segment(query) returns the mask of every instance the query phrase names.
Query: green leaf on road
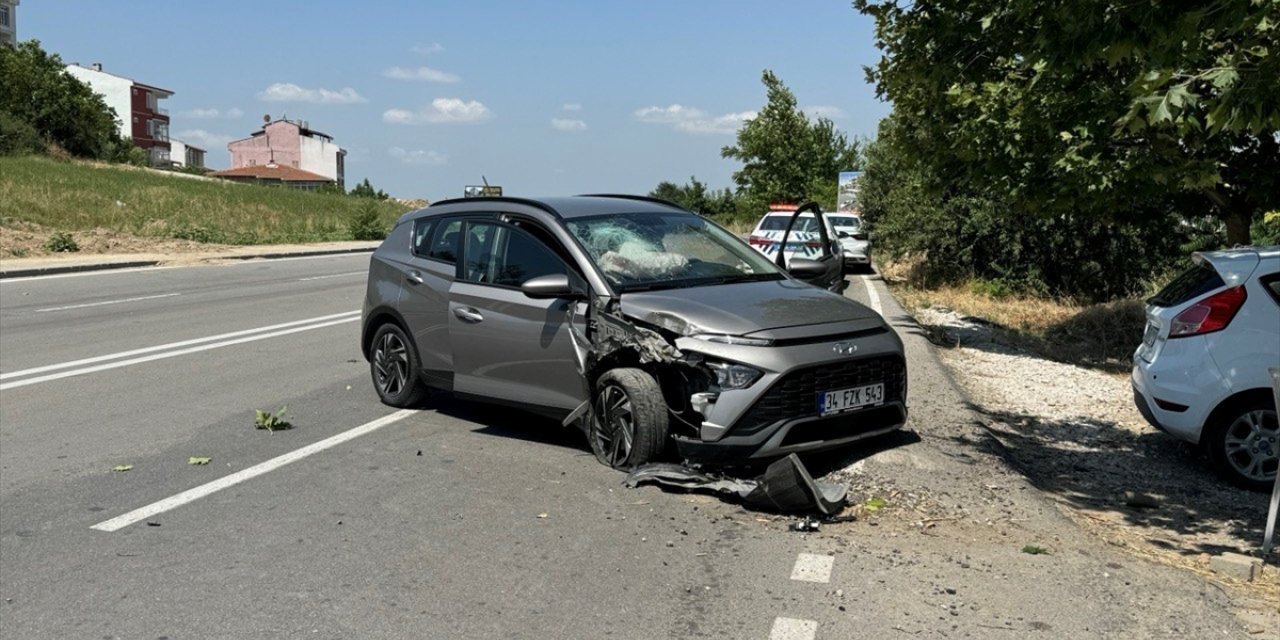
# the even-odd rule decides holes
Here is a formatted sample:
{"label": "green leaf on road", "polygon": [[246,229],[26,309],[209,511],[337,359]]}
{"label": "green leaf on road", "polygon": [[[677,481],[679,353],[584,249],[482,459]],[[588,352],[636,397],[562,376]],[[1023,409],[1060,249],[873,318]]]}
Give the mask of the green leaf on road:
{"label": "green leaf on road", "polygon": [[864,509],[869,512],[876,512],[886,507],[887,503],[885,499],[881,497],[873,497],[864,504]]}
{"label": "green leaf on road", "polygon": [[1036,555],[1049,554],[1049,551],[1045,548],[1033,545],[1027,545],[1022,548],[1021,552],[1029,554]]}
{"label": "green leaf on road", "polygon": [[111,470],[117,472],[127,472],[133,468],[133,464],[121,464],[116,466]]}
{"label": "green leaf on road", "polygon": [[210,462],[211,458],[210,457],[194,456],[190,456],[188,460],[188,465],[206,465]]}

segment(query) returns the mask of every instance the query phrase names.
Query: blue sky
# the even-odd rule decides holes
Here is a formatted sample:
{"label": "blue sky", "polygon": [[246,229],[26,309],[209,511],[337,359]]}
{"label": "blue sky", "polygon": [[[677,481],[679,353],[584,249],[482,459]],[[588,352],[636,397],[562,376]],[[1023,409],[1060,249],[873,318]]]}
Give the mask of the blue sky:
{"label": "blue sky", "polygon": [[209,166],[227,167],[226,142],[257,130],[264,114],[307,120],[348,150],[347,186],[363,178],[399,197],[459,197],[465,184],[479,184],[482,175],[514,196],[595,192],[647,192],[662,180],[684,182],[692,174],[715,188],[730,186],[735,163],[719,158],[720,147],[733,141],[734,122],[764,105],[761,70],[772,68],[795,93],[802,108],[831,115],[840,128],[853,135],[871,135],[890,107],[878,101],[861,68],[877,60],[871,20],[853,11],[848,0],[641,2],[330,2],[326,1],[104,2],[93,0],[41,0],[19,6],[19,38],[36,38],[67,62],[102,62],[105,70],[176,92],[167,102],[173,135],[209,149]]}

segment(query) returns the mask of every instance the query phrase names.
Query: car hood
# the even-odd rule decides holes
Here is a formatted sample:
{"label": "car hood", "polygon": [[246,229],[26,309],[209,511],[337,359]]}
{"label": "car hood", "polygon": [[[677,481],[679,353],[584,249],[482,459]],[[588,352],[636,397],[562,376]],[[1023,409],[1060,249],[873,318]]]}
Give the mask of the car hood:
{"label": "car hood", "polygon": [[623,314],[641,321],[684,335],[703,333],[743,335],[791,327],[813,327],[813,331],[802,331],[806,334],[820,334],[841,330],[850,323],[883,325],[882,319],[870,309],[849,298],[793,280],[740,283],[645,292],[624,293],[620,298]]}

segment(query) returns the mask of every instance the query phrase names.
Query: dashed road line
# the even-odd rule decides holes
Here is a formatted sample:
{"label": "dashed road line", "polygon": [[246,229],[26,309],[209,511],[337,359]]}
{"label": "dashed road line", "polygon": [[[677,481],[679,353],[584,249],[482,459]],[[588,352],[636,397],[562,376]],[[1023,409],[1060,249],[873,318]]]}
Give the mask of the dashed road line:
{"label": "dashed road line", "polygon": [[107,532],[113,532],[130,525],[194,501],[322,451],[399,421],[418,412],[414,410],[401,410],[312,444],[229,475],[91,526],[91,529]]}
{"label": "dashed road line", "polygon": [[769,636],[769,640],[811,640],[815,637],[818,625],[817,621],[782,617],[776,617]]}
{"label": "dashed road line", "polygon": [[820,583],[829,583],[834,562],[834,556],[808,553],[799,553],[791,575],[791,580]]}
{"label": "dashed road line", "polygon": [[173,293],[128,298],[90,303],[79,304],[56,307],[37,309],[35,313],[51,312],[102,306],[165,298],[182,295],[174,291]]}
{"label": "dashed road line", "polygon": [[363,271],[343,272],[345,273],[331,274],[299,278],[298,281],[309,281],[356,275],[364,275],[368,274],[368,270],[361,270]]}

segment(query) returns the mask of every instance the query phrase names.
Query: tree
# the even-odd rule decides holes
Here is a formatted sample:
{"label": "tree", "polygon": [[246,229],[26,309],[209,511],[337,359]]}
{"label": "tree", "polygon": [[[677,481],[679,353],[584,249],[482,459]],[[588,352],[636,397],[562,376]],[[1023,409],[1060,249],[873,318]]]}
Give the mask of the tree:
{"label": "tree", "polygon": [[65,65],[57,55],[44,52],[37,40],[30,40],[11,47],[0,45],[0,113],[7,113],[12,125],[5,128],[14,132],[19,126],[25,131],[34,130],[39,137],[60,147],[75,156],[112,160],[127,160],[132,144],[119,136],[117,114],[87,85],[65,72]]}
{"label": "tree", "polygon": [[771,70],[765,70],[761,77],[766,89],[767,102],[755,118],[746,122],[738,132],[736,144],[722,148],[721,157],[736,159],[743,163],[743,167],[732,175],[739,193],[754,202],[798,202],[812,198],[816,192],[824,193],[829,190],[834,202],[834,191],[839,171],[857,168],[859,149],[857,141],[851,141],[826,118],[811,120],[798,108],[795,96]]}
{"label": "tree", "polygon": [[715,190],[708,190],[706,186],[694,177],[690,177],[690,182],[684,185],[678,185],[669,181],[663,181],[647,195],[666,200],[707,217],[718,218],[732,217],[737,213],[738,203],[731,189]]}
{"label": "tree", "polygon": [[388,194],[381,190],[375,190],[367,177],[362,182],[356,185],[348,194],[356,197],[363,197],[381,200],[385,200],[389,198]]}
{"label": "tree", "polygon": [[1073,215],[1102,222],[1156,222],[1174,205],[1188,218],[1210,213],[1224,223],[1229,243],[1248,243],[1250,222],[1279,203],[1280,148],[1275,135],[1280,122],[1280,82],[1274,0],[1159,3],[1074,0],[999,0],[988,3],[924,0],[914,2],[855,0],[856,8],[876,18],[878,44],[886,55],[867,73],[881,96],[893,102],[898,125],[921,135],[903,136],[904,151],[951,184],[962,184],[1029,216]]}

